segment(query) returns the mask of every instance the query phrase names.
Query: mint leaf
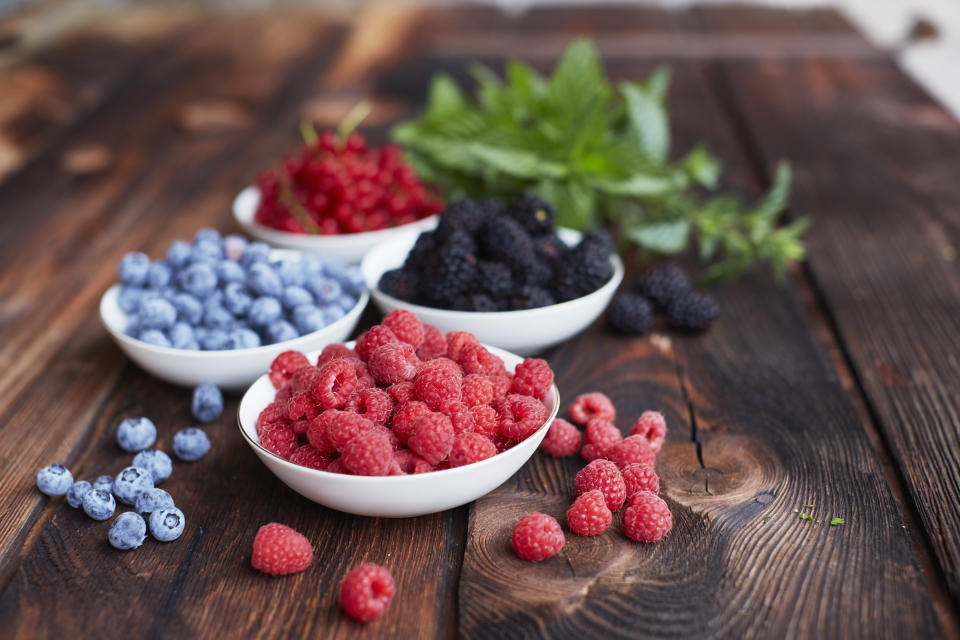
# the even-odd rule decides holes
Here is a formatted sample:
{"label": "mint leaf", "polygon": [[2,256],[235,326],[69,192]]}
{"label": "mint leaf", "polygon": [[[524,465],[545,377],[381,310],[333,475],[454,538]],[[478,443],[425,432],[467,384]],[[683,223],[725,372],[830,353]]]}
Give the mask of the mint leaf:
{"label": "mint leaf", "polygon": [[637,244],[642,247],[658,253],[676,253],[683,250],[687,243],[691,227],[690,223],[685,220],[673,220],[675,221],[655,222],[634,226],[626,231],[626,235]]}
{"label": "mint leaf", "polygon": [[791,187],[792,179],[792,171],[788,162],[781,160],[778,165],[772,185],[766,194],[756,207],[766,218],[774,218],[782,212],[786,207]]}
{"label": "mint leaf", "polygon": [[642,152],[650,158],[658,162],[664,162],[668,156],[670,145],[670,136],[668,118],[662,97],[644,85],[637,83],[624,82],[619,87],[626,104],[626,112],[629,120],[631,132]]}

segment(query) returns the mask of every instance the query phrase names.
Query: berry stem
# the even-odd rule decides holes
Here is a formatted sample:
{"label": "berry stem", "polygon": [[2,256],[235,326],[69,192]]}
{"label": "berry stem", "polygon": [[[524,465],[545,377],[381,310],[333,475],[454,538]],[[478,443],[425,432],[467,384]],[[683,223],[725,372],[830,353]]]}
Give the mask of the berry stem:
{"label": "berry stem", "polygon": [[338,126],[336,132],[338,140],[341,145],[345,142],[347,138],[372,111],[372,103],[368,100],[363,100],[351,109]]}

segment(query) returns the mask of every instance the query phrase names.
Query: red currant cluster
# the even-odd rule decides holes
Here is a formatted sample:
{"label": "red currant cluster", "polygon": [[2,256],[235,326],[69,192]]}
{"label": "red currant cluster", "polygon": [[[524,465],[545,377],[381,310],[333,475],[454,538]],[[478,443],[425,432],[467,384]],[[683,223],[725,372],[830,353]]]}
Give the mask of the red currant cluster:
{"label": "red currant cluster", "polygon": [[289,232],[328,235],[379,230],[412,222],[440,212],[445,205],[439,196],[420,182],[412,168],[403,161],[399,148],[393,145],[376,148],[368,148],[362,135],[354,132],[341,142],[333,132],[325,132],[312,144],[305,144],[299,155],[288,158],[280,169],[267,169],[260,174],[257,182],[262,197],[254,219],[258,224]]}

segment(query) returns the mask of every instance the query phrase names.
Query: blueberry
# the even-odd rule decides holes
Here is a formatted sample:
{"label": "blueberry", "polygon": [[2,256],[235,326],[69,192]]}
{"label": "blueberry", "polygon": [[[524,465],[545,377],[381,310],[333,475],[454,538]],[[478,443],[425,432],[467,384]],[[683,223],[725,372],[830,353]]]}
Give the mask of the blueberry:
{"label": "blueberry", "polygon": [[262,341],[260,335],[251,329],[244,327],[239,327],[228,333],[228,349],[238,349],[255,348],[262,345]]}
{"label": "blueberry", "polygon": [[256,299],[252,304],[249,311],[248,316],[250,324],[254,326],[267,326],[282,317],[282,307],[280,303],[276,298],[264,296]]}
{"label": "blueberry", "polygon": [[273,268],[285,286],[302,285],[304,281],[304,275],[301,266],[298,261],[287,259],[282,259],[272,264]]}
{"label": "blueberry", "polygon": [[148,330],[140,332],[138,337],[141,341],[152,345],[170,348],[172,344],[164,332],[158,329],[148,329]]}
{"label": "blueberry", "polygon": [[266,328],[266,336],[271,343],[276,343],[294,339],[300,336],[297,330],[290,322],[283,320],[277,320]]}
{"label": "blueberry", "polygon": [[310,305],[302,305],[295,308],[291,314],[291,318],[300,335],[305,335],[321,329],[325,326],[324,312],[316,306]]}
{"label": "blueberry", "polygon": [[216,273],[213,267],[210,264],[202,263],[194,263],[179,273],[179,283],[183,290],[200,299],[204,299],[211,295],[217,288],[218,281]]}
{"label": "blueberry", "polygon": [[202,243],[221,244],[221,235],[216,229],[210,228],[202,228],[196,232],[195,241],[198,244]]}
{"label": "blueberry", "polygon": [[176,507],[172,507],[167,509],[162,509],[151,514],[149,520],[149,526],[151,535],[159,541],[166,542],[174,540],[182,534],[185,524],[185,517],[182,511]]}
{"label": "blueberry", "polygon": [[137,453],[133,460],[133,466],[139,468],[145,469],[149,471],[154,484],[157,485],[163,482],[169,478],[172,472],[172,462],[169,456],[163,451],[156,449],[149,449]]}
{"label": "blueberry", "polygon": [[159,510],[174,507],[174,501],[171,495],[165,490],[158,488],[152,488],[143,492],[137,497],[135,505],[136,512],[146,518],[152,513]]}
{"label": "blueberry", "polygon": [[243,283],[246,278],[246,272],[240,264],[230,259],[224,259],[216,264],[216,271],[219,281],[222,285],[228,282],[236,282]]}
{"label": "blueberry", "polygon": [[173,442],[173,450],[175,455],[182,460],[187,461],[194,461],[198,460],[206,455],[210,448],[210,442],[205,432],[199,428],[189,427],[179,431],[174,435]]}
{"label": "blueberry", "polygon": [[205,263],[214,266],[223,258],[222,249],[219,243],[214,243],[201,241],[194,244],[191,250],[191,255],[190,260],[191,264],[196,264]]}
{"label": "blueberry", "polygon": [[283,295],[279,300],[285,309],[292,309],[303,304],[313,304],[313,294],[302,287],[297,285],[292,285],[283,290]]}
{"label": "blueberry", "polygon": [[[136,317],[128,318],[124,329],[124,333],[132,338],[139,339],[141,331],[140,332],[139,322]],[[161,331],[161,335],[163,335]]]}
{"label": "blueberry", "polygon": [[118,304],[122,311],[128,314],[134,313],[138,310],[143,293],[143,289],[131,286],[122,286],[119,292],[117,300]]}
{"label": "blueberry", "polygon": [[131,512],[123,512],[112,523],[108,535],[109,542],[114,547],[120,550],[128,550],[140,547],[146,537],[146,523],[141,515]]}
{"label": "blueberry", "polygon": [[177,240],[172,243],[169,247],[166,254],[166,262],[176,269],[182,267],[188,263],[192,250],[191,246],[187,243],[183,241]]}
{"label": "blueberry", "polygon": [[224,257],[230,260],[237,261],[241,260],[248,245],[247,239],[240,235],[232,234],[225,237],[222,242]]}
{"label": "blueberry", "polygon": [[334,305],[329,305],[323,309],[324,319],[325,325],[329,325],[345,316],[344,310],[338,306]]}
{"label": "blueberry", "polygon": [[246,282],[250,290],[257,294],[262,296],[279,297],[282,295],[284,286],[278,274],[267,263],[259,262],[250,266],[247,276]]}
{"label": "blueberry", "polygon": [[114,494],[120,502],[130,505],[134,505],[138,496],[146,490],[154,487],[151,472],[143,468],[131,466],[124,469],[115,477],[113,488]]}
{"label": "blueberry", "polygon": [[167,263],[158,261],[151,264],[148,275],[148,287],[155,289],[163,289],[168,286],[172,278],[173,272],[171,268]]}
{"label": "blueberry", "polygon": [[171,302],[160,297],[142,297],[139,309],[138,317],[141,328],[146,329],[168,329],[173,325],[177,318],[177,309]]}
{"label": "blueberry", "polygon": [[92,486],[93,490],[103,490],[112,495],[113,485],[113,476],[109,475],[100,475],[94,482]]}
{"label": "blueberry", "polygon": [[121,281],[125,284],[136,286],[143,286],[147,283],[150,266],[150,261],[146,254],[139,252],[130,252],[123,256],[119,266],[119,273]]}
{"label": "blueberry", "polygon": [[341,308],[344,312],[348,312],[356,306],[358,299],[348,294],[343,294],[334,301],[333,304]]}
{"label": "blueberry", "polygon": [[213,329],[219,329],[225,331],[229,331],[237,325],[233,314],[222,306],[218,305],[207,305],[204,316],[204,326]]}
{"label": "blueberry", "polygon": [[267,262],[270,252],[270,247],[266,244],[262,242],[254,242],[247,245],[242,258],[241,262],[244,266],[249,267],[254,264],[260,262]]}
{"label": "blueberry", "polygon": [[83,498],[88,492],[92,490],[92,486],[88,481],[82,480],[80,481],[74,482],[66,494],[66,500],[69,505],[74,508],[78,508],[82,505]]}
{"label": "blueberry", "polygon": [[193,390],[191,406],[191,412],[194,418],[203,423],[208,423],[219,418],[223,411],[224,405],[224,401],[222,392],[216,385],[209,383],[205,383],[198,386]]}
{"label": "blueberry", "polygon": [[309,278],[313,276],[322,275],[324,271],[325,264],[324,260],[315,254],[309,254],[301,256],[300,263],[301,269],[305,277]]}
{"label": "blueberry", "polygon": [[341,285],[334,279],[322,276],[317,276],[308,280],[306,284],[307,289],[313,294],[318,304],[328,304],[333,302],[339,298],[343,293]]}
{"label": "blueberry", "polygon": [[325,273],[330,277],[338,281],[344,290],[353,295],[359,295],[364,288],[365,282],[362,272],[356,265],[350,265],[338,260],[327,262],[325,269]]}
{"label": "blueberry", "polygon": [[171,301],[178,313],[177,319],[193,325],[198,324],[202,320],[204,309],[203,304],[196,298],[188,293],[177,293],[172,297]]}
{"label": "blueberry", "polygon": [[222,301],[223,307],[236,316],[246,316],[254,299],[246,292],[244,287],[241,283],[235,282],[230,282],[224,287]]}
{"label": "blueberry", "polygon": [[149,418],[143,417],[136,417],[123,420],[118,426],[116,436],[119,446],[126,451],[131,452],[138,452],[146,449],[155,443],[157,434],[156,428],[154,424]]}
{"label": "blueberry", "polygon": [[67,493],[73,483],[73,478],[71,473],[65,466],[58,464],[52,464],[41,469],[37,475],[37,486],[41,492],[49,496],[61,496]]}
{"label": "blueberry", "polygon": [[198,340],[204,350],[215,351],[228,349],[230,343],[228,334],[224,331],[220,329],[206,329],[202,334],[199,328],[196,331]]}
{"label": "blueberry", "polygon": [[169,332],[169,338],[173,347],[178,349],[199,350],[199,344],[196,337],[194,328],[189,324],[185,322],[176,322]]}
{"label": "blueberry", "polygon": [[109,492],[102,489],[95,488],[85,494],[82,500],[82,507],[85,513],[94,520],[102,521],[110,518],[116,510],[116,502],[113,495]]}

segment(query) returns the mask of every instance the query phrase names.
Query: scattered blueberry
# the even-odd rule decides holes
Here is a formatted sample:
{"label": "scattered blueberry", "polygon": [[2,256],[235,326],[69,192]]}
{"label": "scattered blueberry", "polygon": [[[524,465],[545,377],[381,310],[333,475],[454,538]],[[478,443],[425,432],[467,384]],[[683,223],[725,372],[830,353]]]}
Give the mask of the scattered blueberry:
{"label": "scattered blueberry", "polygon": [[157,432],[156,427],[150,419],[145,417],[126,418],[121,422],[117,429],[116,438],[120,447],[126,451],[134,453],[148,448],[154,444],[156,440]]}
{"label": "scattered blueberry", "polygon": [[189,427],[179,431],[174,435],[173,442],[173,450],[175,455],[182,460],[190,462],[198,460],[207,454],[210,448],[210,442],[205,432],[199,428]]}
{"label": "scattered blueberry", "polygon": [[145,491],[138,496],[135,503],[136,512],[146,518],[152,513],[159,510],[174,507],[174,502],[172,496],[165,490],[158,488],[152,488]]}
{"label": "scattered blueberry", "polygon": [[113,491],[119,501],[129,505],[134,505],[138,496],[145,491],[153,487],[154,485],[151,472],[146,469],[131,466],[124,469],[117,475],[114,481]]}
{"label": "scattered blueberry", "polygon": [[159,541],[166,542],[174,540],[182,534],[185,526],[185,517],[182,511],[174,506],[170,508],[154,511],[149,518],[149,525],[152,536]]}
{"label": "scattered blueberry", "polygon": [[[133,460],[133,466],[145,469],[149,471],[153,481],[154,485],[160,484],[169,478],[172,473],[172,462],[169,456],[163,451],[156,449],[149,449],[137,453]],[[112,478],[111,480],[111,490],[112,488]]]}
{"label": "scattered blueberry", "polygon": [[223,411],[224,405],[223,395],[220,389],[216,385],[209,383],[198,385],[193,391],[191,406],[191,412],[194,418],[203,423],[209,423],[219,418]]}
{"label": "scattered blueberry", "polygon": [[102,489],[95,489],[88,492],[83,498],[82,505],[84,512],[90,517],[95,520],[102,521],[110,518],[116,510],[116,502],[112,494]]}
{"label": "scattered blueberry", "polygon": [[146,536],[146,522],[142,516],[133,512],[123,512],[112,522],[107,539],[113,547],[122,550],[128,550],[140,547]]}
{"label": "scattered blueberry", "polygon": [[136,286],[143,286],[147,284],[148,277],[150,266],[150,261],[146,254],[139,252],[130,252],[123,256],[119,266],[119,273],[121,281],[125,284]]}
{"label": "scattered blueberry", "polygon": [[93,490],[102,490],[112,495],[114,477],[110,475],[100,475],[94,482],[92,486]]}
{"label": "scattered blueberry", "polygon": [[46,495],[51,496],[61,496],[66,494],[73,484],[73,478],[71,473],[65,466],[58,464],[54,464],[45,467],[40,470],[37,475],[37,486],[40,491]]}
{"label": "scattered blueberry", "polygon": [[90,491],[92,490],[92,486],[87,480],[75,481],[66,494],[66,500],[69,505],[74,508],[79,508],[82,504],[83,497]]}

